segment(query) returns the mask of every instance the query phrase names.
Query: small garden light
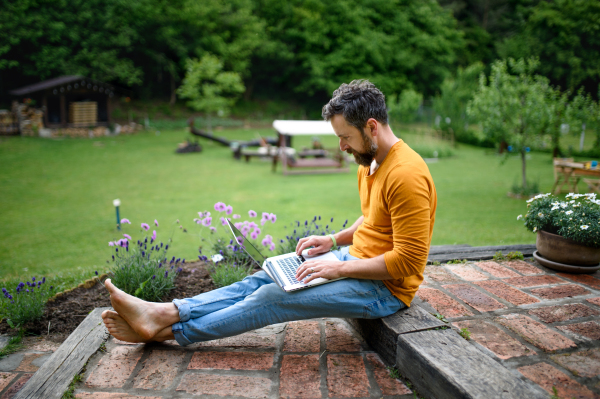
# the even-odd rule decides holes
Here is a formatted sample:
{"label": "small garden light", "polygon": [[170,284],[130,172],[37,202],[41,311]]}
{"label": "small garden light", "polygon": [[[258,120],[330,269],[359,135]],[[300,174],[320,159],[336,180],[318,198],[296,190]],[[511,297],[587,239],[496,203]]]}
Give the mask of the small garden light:
{"label": "small garden light", "polygon": [[120,229],[120,220],[119,213],[120,199],[116,199],[114,200],[113,201],[113,205],[115,206],[116,210],[117,228],[119,231]]}

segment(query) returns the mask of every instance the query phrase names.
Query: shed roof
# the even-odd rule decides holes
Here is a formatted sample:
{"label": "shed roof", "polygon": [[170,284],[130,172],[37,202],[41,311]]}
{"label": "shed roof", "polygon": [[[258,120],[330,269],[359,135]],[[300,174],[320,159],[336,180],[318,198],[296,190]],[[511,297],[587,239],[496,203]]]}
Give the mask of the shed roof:
{"label": "shed roof", "polygon": [[104,88],[110,90],[111,92],[115,89],[112,86],[102,82],[91,79],[78,75],[65,75],[26,86],[10,91],[10,94],[18,96],[29,94],[65,85],[71,83],[79,82],[80,80],[96,85],[100,85]]}

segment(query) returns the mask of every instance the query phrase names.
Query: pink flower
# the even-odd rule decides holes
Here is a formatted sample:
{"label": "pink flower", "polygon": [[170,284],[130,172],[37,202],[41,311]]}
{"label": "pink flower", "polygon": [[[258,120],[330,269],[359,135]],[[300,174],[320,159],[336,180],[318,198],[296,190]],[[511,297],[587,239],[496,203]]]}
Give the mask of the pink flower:
{"label": "pink flower", "polygon": [[225,217],[221,217],[220,219],[221,223],[223,226],[227,225],[227,219]]}
{"label": "pink flower", "polygon": [[206,227],[210,226],[212,221],[212,218],[210,217],[206,217],[206,218],[202,220],[202,225]]}
{"label": "pink flower", "polygon": [[271,243],[269,247],[270,252],[271,251],[275,250],[275,244],[273,243]]}
{"label": "pink flower", "polygon": [[268,219],[270,214],[266,212],[263,212],[262,215],[262,217],[260,218],[264,219]]}
{"label": "pink flower", "polygon": [[212,225],[210,228],[210,231],[214,233],[215,232],[218,230],[214,227]]}
{"label": "pink flower", "polygon": [[233,209],[231,205],[227,205],[225,209],[226,214],[229,215],[233,212]]}
{"label": "pink flower", "polygon": [[256,228],[255,226],[254,231],[257,235],[260,235],[261,233],[261,229],[257,227]]}
{"label": "pink flower", "polygon": [[221,202],[217,202],[216,204],[215,202],[214,208],[216,211],[221,212],[225,210],[226,206],[225,204]]}
{"label": "pink flower", "polygon": [[266,247],[271,244],[271,243],[269,239],[265,237],[261,242],[262,245]]}
{"label": "pink flower", "polygon": [[158,221],[155,219],[154,222],[156,227],[160,226],[159,225]]}
{"label": "pink flower", "polygon": [[141,226],[145,231],[148,231],[150,227],[149,226],[148,224],[144,223],[142,223]]}
{"label": "pink flower", "polygon": [[198,224],[202,223],[201,222],[201,219],[197,218],[193,219],[194,222]]}
{"label": "pink flower", "polygon": [[211,213],[209,211],[205,211],[203,216],[206,217],[212,216],[211,215]]}
{"label": "pink flower", "polygon": [[239,219],[242,217],[238,214],[234,214],[233,217],[233,219]]}
{"label": "pink flower", "polygon": [[238,230],[242,228],[243,224],[239,222],[237,223],[234,224],[234,225]]}
{"label": "pink flower", "polygon": [[152,238],[151,236],[152,241],[156,240],[157,234],[155,230],[153,230]]}
{"label": "pink flower", "polygon": [[131,222],[127,219],[121,219],[121,222],[119,223],[124,224],[126,223],[127,224],[131,224]]}
{"label": "pink flower", "polygon": [[273,223],[275,223],[277,219],[276,215],[272,213],[269,216],[269,220]]}
{"label": "pink flower", "polygon": [[116,244],[115,243],[111,241],[111,242],[108,243],[109,246],[112,247]]}
{"label": "pink flower", "polygon": [[255,222],[251,222],[247,225],[251,228],[257,228],[258,226]]}
{"label": "pink flower", "polygon": [[125,239],[121,239],[117,242],[117,246],[118,245],[122,247],[126,247],[128,245],[128,241]]}
{"label": "pink flower", "polygon": [[246,226],[243,226],[241,230],[242,233],[245,237],[250,232],[250,228]]}
{"label": "pink flower", "polygon": [[258,237],[259,235],[260,234],[255,231],[254,230],[251,234],[251,238],[254,240],[256,240]]}
{"label": "pink flower", "polygon": [[130,236],[127,234],[123,234],[123,236],[129,240],[132,240],[131,236]]}
{"label": "pink flower", "polygon": [[261,226],[265,226],[264,225],[267,221],[267,219],[261,219]]}
{"label": "pink flower", "polygon": [[236,238],[236,239],[239,245],[242,245],[244,241],[243,237],[239,236],[237,237]]}
{"label": "pink flower", "polygon": [[248,211],[249,217],[253,217],[252,218],[257,216],[257,213],[255,211],[251,210]]}

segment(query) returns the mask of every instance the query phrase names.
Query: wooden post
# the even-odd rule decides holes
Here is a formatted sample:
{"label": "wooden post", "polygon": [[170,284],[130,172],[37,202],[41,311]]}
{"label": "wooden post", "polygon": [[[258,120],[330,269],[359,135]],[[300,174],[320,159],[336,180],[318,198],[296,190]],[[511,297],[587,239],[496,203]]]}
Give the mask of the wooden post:
{"label": "wooden post", "polygon": [[111,106],[110,96],[107,95],[106,97],[107,105],[107,120],[108,124],[111,124],[112,120],[111,115],[112,111]]}
{"label": "wooden post", "polygon": [[64,127],[68,126],[67,125],[67,118],[66,103],[66,99],[64,94],[60,94],[60,111],[61,125]]}
{"label": "wooden post", "polygon": [[42,100],[44,111],[44,117],[43,115],[44,121],[44,126],[47,127],[48,127],[49,122],[48,115],[48,108],[47,93],[45,92],[43,96],[43,100]]}

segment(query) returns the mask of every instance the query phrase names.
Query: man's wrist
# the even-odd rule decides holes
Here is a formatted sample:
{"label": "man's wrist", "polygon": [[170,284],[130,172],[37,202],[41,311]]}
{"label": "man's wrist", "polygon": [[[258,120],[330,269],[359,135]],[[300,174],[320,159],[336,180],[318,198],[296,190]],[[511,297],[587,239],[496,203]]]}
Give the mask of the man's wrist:
{"label": "man's wrist", "polygon": [[337,242],[333,234],[328,234],[328,238],[329,236],[332,240],[333,244],[332,249],[336,249],[337,247]]}

